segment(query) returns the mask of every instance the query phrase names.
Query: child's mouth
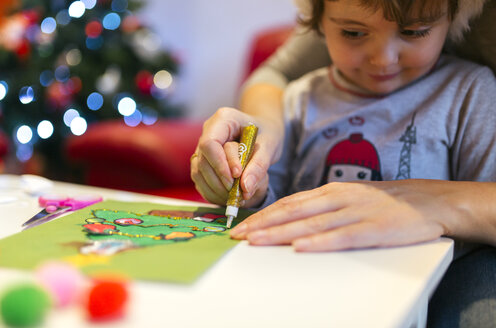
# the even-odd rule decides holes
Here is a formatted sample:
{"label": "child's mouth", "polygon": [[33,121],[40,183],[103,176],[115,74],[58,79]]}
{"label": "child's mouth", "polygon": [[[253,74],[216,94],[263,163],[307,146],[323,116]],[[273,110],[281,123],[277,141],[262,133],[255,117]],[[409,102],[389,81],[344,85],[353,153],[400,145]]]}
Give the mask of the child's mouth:
{"label": "child's mouth", "polygon": [[398,76],[399,74],[399,72],[392,74],[369,74],[369,76],[373,79],[377,81],[386,81],[394,78]]}

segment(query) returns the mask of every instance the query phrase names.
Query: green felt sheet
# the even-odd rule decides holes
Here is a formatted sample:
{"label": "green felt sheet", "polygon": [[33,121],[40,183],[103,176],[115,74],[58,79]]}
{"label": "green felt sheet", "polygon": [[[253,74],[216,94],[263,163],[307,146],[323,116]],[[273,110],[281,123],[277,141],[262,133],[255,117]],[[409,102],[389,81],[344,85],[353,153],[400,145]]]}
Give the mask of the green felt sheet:
{"label": "green felt sheet", "polygon": [[[133,279],[187,283],[191,283],[196,279],[238,242],[229,238],[228,231],[221,231],[225,226],[226,219],[223,215],[224,209],[201,207],[172,206],[150,203],[140,203],[113,201],[104,201],[52,221],[0,240],[0,266],[31,270],[47,260],[63,260],[72,263],[89,275],[104,273],[118,273]],[[87,252],[88,247],[103,242],[124,244],[131,247],[117,252],[112,255],[101,253]],[[198,221],[190,218],[198,215],[212,219],[217,213],[220,217],[211,222]],[[241,210],[240,216],[235,220],[234,225],[248,214]],[[158,213],[150,211],[168,211]]]}

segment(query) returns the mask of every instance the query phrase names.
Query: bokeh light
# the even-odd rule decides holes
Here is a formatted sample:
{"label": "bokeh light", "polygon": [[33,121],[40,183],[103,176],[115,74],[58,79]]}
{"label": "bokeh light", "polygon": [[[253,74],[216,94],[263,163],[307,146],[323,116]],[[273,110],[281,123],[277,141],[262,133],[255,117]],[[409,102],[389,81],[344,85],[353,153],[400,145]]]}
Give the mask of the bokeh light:
{"label": "bokeh light", "polygon": [[137,126],[142,120],[142,115],[140,111],[139,110],[135,110],[133,114],[124,117],[124,121],[126,125],[133,127]]}
{"label": "bokeh light", "polygon": [[6,82],[4,81],[0,81],[0,100],[3,100],[7,94],[8,90],[8,86]]}
{"label": "bokeh light", "polygon": [[88,49],[93,50],[98,50],[103,44],[103,38],[100,36],[95,38],[87,37],[86,40],[86,45]]}
{"label": "bokeh light", "polygon": [[16,132],[16,138],[18,142],[22,144],[26,144],[30,142],[32,140],[33,134],[32,130],[29,126],[25,125],[23,125],[19,127]]}
{"label": "bokeh light", "polygon": [[42,22],[40,28],[41,26],[41,30],[43,33],[50,34],[54,32],[56,28],[57,23],[55,19],[52,17],[46,17]]}
{"label": "bokeh light", "polygon": [[79,136],[85,133],[87,129],[87,123],[85,119],[81,117],[76,117],[71,121],[70,125],[70,129],[73,134],[77,136]]}
{"label": "bokeh light", "polygon": [[69,127],[74,119],[78,117],[79,117],[79,113],[77,110],[70,108],[72,109],[69,109],[64,113],[63,118],[64,124]]}
{"label": "bokeh light", "polygon": [[44,120],[40,122],[37,127],[37,132],[40,138],[45,139],[46,139],[52,136],[54,131],[54,129],[53,125],[50,121],[46,120]]}
{"label": "bokeh light", "polygon": [[146,125],[152,125],[156,123],[158,119],[158,114],[156,110],[149,108],[143,108],[142,111],[143,118],[142,119],[142,123]]}
{"label": "bokeh light", "polygon": [[128,3],[128,1],[126,0],[113,0],[111,4],[111,9],[116,12],[123,12],[127,9]]}
{"label": "bokeh light", "polygon": [[76,48],[69,50],[66,55],[66,60],[67,64],[71,66],[75,66],[79,64],[80,63],[82,59],[82,55],[80,50]]}
{"label": "bokeh light", "polygon": [[55,77],[56,80],[60,82],[66,82],[70,77],[70,72],[69,68],[65,65],[61,65],[56,68],[54,73]]}
{"label": "bokeh light", "polygon": [[97,1],[95,0],[81,0],[84,4],[86,9],[90,9],[94,8],[95,4],[96,6]]}
{"label": "bokeh light", "polygon": [[87,99],[87,104],[88,108],[92,110],[96,110],[100,109],[103,105],[104,100],[103,96],[99,93],[98,92],[94,92],[90,94]]}
{"label": "bokeh light", "polygon": [[118,103],[117,108],[120,114],[124,116],[129,116],[133,114],[135,112],[136,108],[136,103],[132,98],[128,97],[124,97],[118,101]]}
{"label": "bokeh light", "polygon": [[20,144],[22,145],[18,145],[16,152],[16,157],[20,160],[18,161],[25,162],[27,161],[32,157],[33,153],[33,146],[30,144]]}
{"label": "bokeh light", "polygon": [[40,84],[45,87],[47,87],[53,82],[54,78],[54,77],[53,73],[49,70],[44,70],[40,75]]}
{"label": "bokeh light", "polygon": [[100,22],[95,20],[88,23],[85,28],[85,33],[88,37],[95,38],[99,36],[102,32],[103,28],[101,23]]}
{"label": "bokeh light", "polygon": [[69,16],[74,18],[78,18],[82,17],[85,11],[86,10],[85,5],[82,1],[75,1],[69,6],[68,11]]}
{"label": "bokeh light", "polygon": [[30,86],[25,86],[21,88],[19,94],[19,99],[22,104],[27,104],[31,103],[34,99],[34,89]]}
{"label": "bokeh light", "polygon": [[110,13],[106,15],[105,16],[102,23],[103,23],[103,27],[108,30],[114,30],[118,28],[120,26],[121,20],[120,16],[116,13]]}
{"label": "bokeh light", "polygon": [[161,70],[155,74],[153,80],[156,87],[160,89],[166,89],[171,86],[171,85],[173,81],[172,75],[167,71],[165,70]]}
{"label": "bokeh light", "polygon": [[58,12],[56,16],[56,20],[59,25],[63,25],[64,26],[70,23],[71,18],[67,10],[62,10]]}

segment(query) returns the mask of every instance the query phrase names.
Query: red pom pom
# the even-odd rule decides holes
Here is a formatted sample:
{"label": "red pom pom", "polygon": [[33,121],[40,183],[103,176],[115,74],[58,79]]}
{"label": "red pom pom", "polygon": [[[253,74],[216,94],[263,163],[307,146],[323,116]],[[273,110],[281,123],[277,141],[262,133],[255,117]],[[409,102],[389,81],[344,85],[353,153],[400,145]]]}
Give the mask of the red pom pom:
{"label": "red pom pom", "polygon": [[90,290],[88,299],[87,308],[88,313],[91,320],[99,321],[115,319],[123,316],[124,312],[124,308],[128,298],[128,294],[126,284],[120,281],[97,281]]}

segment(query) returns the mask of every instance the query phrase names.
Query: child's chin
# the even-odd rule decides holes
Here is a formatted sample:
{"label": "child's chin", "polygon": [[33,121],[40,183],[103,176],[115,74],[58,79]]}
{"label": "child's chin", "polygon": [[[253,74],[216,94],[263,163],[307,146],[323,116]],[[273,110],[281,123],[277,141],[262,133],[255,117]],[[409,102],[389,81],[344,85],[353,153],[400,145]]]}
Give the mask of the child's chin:
{"label": "child's chin", "polygon": [[400,84],[394,85],[380,85],[378,82],[377,84],[370,86],[366,89],[370,92],[375,95],[382,96],[384,96],[394,92],[404,87],[404,85],[398,85]]}

